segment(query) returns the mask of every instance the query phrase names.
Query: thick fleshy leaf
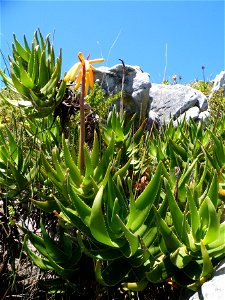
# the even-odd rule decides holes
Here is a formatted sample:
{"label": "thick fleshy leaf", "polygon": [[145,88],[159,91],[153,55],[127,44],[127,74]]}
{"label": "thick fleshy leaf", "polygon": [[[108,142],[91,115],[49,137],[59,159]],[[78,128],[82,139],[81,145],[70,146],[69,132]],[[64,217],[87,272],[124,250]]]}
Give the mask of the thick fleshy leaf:
{"label": "thick fleshy leaf", "polygon": [[214,171],[214,173],[209,189],[208,194],[207,194],[211,201],[215,207],[216,208],[217,208],[218,196],[219,185],[218,182],[218,175],[216,171]]}
{"label": "thick fleshy leaf", "polygon": [[88,226],[90,225],[90,218],[92,210],[77,194],[73,187],[73,186],[69,178],[68,187],[68,191],[71,202],[78,213],[78,214],[85,225]]}
{"label": "thick fleshy leaf", "polygon": [[215,154],[217,159],[220,166],[220,168],[224,166],[225,160],[225,154],[224,147],[222,141],[222,139],[220,139],[212,132],[211,131],[211,136],[215,144]]}
{"label": "thick fleshy leaf", "polygon": [[139,246],[139,241],[137,236],[136,236],[128,229],[119,216],[120,215],[116,215],[117,218],[121,227],[122,231],[123,231],[126,238],[129,244],[129,251],[125,251],[127,250],[125,248],[121,248],[121,250],[124,254],[126,257],[130,257],[134,255],[137,251]]}
{"label": "thick fleshy leaf", "polygon": [[109,263],[106,268],[103,269],[100,261],[97,261],[95,271],[96,277],[98,281],[102,284],[106,286],[113,286],[121,282],[130,271],[131,270],[131,266],[130,265],[126,260],[122,259],[118,259]]}
{"label": "thick fleshy leaf", "polygon": [[44,85],[49,81],[50,77],[49,71],[46,63],[46,52],[47,51],[43,50],[41,56],[40,64],[39,69],[39,74],[41,74],[41,76],[39,76],[39,81],[38,83],[40,87],[46,86]]}
{"label": "thick fleshy leaf", "polygon": [[201,275],[201,277],[205,277],[207,275],[212,273],[213,271],[213,266],[210,258],[206,248],[204,244],[205,243],[201,241],[201,249],[203,261],[203,267]]}
{"label": "thick fleshy leaf", "polygon": [[26,88],[32,89],[36,86],[35,85],[32,79],[29,74],[30,73],[27,73],[23,66],[22,62],[23,61],[19,60],[20,74],[20,79],[22,83]]}
{"label": "thick fleshy leaf", "polygon": [[185,185],[189,183],[190,177],[196,163],[197,163],[198,159],[197,157],[191,164],[191,165],[187,167],[187,168],[181,176],[178,183],[178,195],[179,199],[181,202],[185,202],[186,200],[186,190]]}
{"label": "thick fleshy leaf", "polygon": [[64,263],[68,262],[69,256],[67,255],[62,251],[54,240],[52,240],[46,231],[42,221],[40,223],[41,227],[41,231],[43,236],[45,246],[48,253],[48,260],[50,257],[57,263]]}
{"label": "thick fleshy leaf", "polygon": [[220,223],[219,234],[218,238],[211,243],[207,244],[206,247],[208,251],[215,249],[221,246],[222,245],[224,245],[225,247],[225,223],[222,223],[221,225]]}
{"label": "thick fleshy leaf", "polygon": [[156,264],[150,272],[146,272],[146,278],[151,282],[156,283],[163,282],[167,279],[173,276],[176,271],[176,267],[174,266],[170,260],[169,256],[167,257],[165,257],[161,262]]}
{"label": "thick fleshy leaf", "polygon": [[177,154],[181,156],[181,158],[185,161],[187,161],[187,149],[185,149],[181,146],[172,140],[169,140],[169,143],[173,149]]}
{"label": "thick fleshy leaf", "polygon": [[192,257],[185,246],[179,248],[174,252],[170,254],[170,259],[172,263],[180,269],[182,269],[193,259]]}
{"label": "thick fleshy leaf", "polygon": [[108,261],[117,259],[123,257],[123,255],[119,249],[106,246],[106,248],[100,248],[98,247],[96,251],[96,247],[95,249],[94,244],[92,244],[86,239],[82,238],[81,234],[78,231],[77,238],[78,242],[83,253],[90,257],[96,259],[94,260],[99,260],[104,261],[102,260]]}
{"label": "thick fleshy leaf", "polygon": [[190,215],[191,221],[191,231],[194,238],[196,241],[197,236],[196,234],[199,229],[200,225],[200,219],[198,211],[198,208],[197,208],[194,200],[193,197],[192,193],[188,186],[186,186],[187,192],[187,198],[189,206]]}
{"label": "thick fleshy leaf", "polygon": [[73,280],[78,270],[78,266],[71,266],[71,268],[65,268],[61,266],[57,263],[50,257],[49,256],[49,261],[52,266],[58,275],[66,280]]}
{"label": "thick fleshy leaf", "polygon": [[153,207],[156,217],[157,224],[160,232],[164,240],[168,253],[169,253],[176,250],[180,247],[183,246],[181,242],[174,233],[171,229],[161,217],[158,212],[156,208],[153,205]]}
{"label": "thick fleshy leaf", "polygon": [[139,291],[143,291],[148,285],[148,281],[146,280],[142,280],[144,281],[134,282],[130,282],[122,283],[122,287],[129,290],[138,292]]}
{"label": "thick fleshy leaf", "polygon": [[[66,207],[59,201],[57,201],[58,204],[63,213],[64,215],[65,213],[66,218],[68,218],[73,226],[75,226],[80,232],[84,233],[87,237],[92,238],[92,236],[89,227],[86,225],[85,224],[80,217],[79,218],[78,212],[71,208],[67,207]],[[63,219],[63,214],[62,217],[61,215],[62,219]]]}
{"label": "thick fleshy leaf", "polygon": [[128,223],[127,225],[132,231],[136,231],[144,222],[148,216],[149,213],[155,200],[155,198],[158,192],[159,187],[161,183],[161,174],[162,170],[161,163],[160,163],[157,168],[153,178],[151,180],[148,185],[135,202],[134,202],[130,208],[130,213]]}
{"label": "thick fleshy leaf", "polygon": [[[185,218],[185,214],[182,212],[177,203],[172,192],[168,183],[165,178],[165,186],[167,195],[172,219],[174,227],[179,237],[179,238],[183,243],[188,244],[187,227],[188,224],[185,224],[186,223]],[[182,226],[183,222],[186,226]]]}
{"label": "thick fleshy leaf", "polygon": [[205,245],[211,243],[217,240],[218,236],[219,238],[220,222],[219,217],[213,204],[208,196],[207,196],[202,205],[207,205],[208,211],[208,226],[207,231],[203,239],[204,246]]}
{"label": "thick fleshy leaf", "polygon": [[107,230],[103,211],[102,210],[103,187],[104,186],[101,186],[94,200],[91,210],[90,220],[90,224],[89,226],[92,234],[95,239],[99,242],[106,245],[113,247],[118,247],[120,246],[111,239]]}
{"label": "thick fleshy leaf", "polygon": [[91,153],[91,157],[92,165],[94,169],[96,168],[99,162],[100,156],[100,148],[98,136],[96,132],[96,130],[94,134],[94,138],[93,147]]}
{"label": "thick fleshy leaf", "polygon": [[55,210],[57,211],[59,207],[57,203],[54,199],[50,200],[41,201],[39,200],[35,200],[33,199],[31,200],[34,205],[46,212],[50,213]]}
{"label": "thick fleshy leaf", "polygon": [[29,61],[29,57],[30,55],[28,51],[20,44],[16,38],[16,36],[14,33],[13,38],[14,36],[14,41],[16,48],[17,51],[20,56],[27,62]]}
{"label": "thick fleshy leaf", "polygon": [[63,158],[64,156],[66,166],[69,168],[70,176],[71,180],[79,187],[82,181],[82,177],[79,169],[69,149],[68,141],[65,139],[64,134],[62,138],[63,150]]}
{"label": "thick fleshy leaf", "polygon": [[42,258],[38,256],[32,251],[29,248],[27,244],[27,239],[25,235],[25,239],[24,242],[23,247],[29,257],[34,263],[36,265],[41,269],[46,270],[54,270],[54,269],[49,261],[49,260]]}

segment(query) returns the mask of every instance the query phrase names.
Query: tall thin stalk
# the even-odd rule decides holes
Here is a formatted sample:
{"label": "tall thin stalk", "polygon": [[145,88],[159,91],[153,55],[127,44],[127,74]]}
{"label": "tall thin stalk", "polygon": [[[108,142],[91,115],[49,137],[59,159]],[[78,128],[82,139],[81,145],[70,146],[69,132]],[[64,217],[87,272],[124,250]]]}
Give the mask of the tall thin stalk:
{"label": "tall thin stalk", "polygon": [[94,79],[93,70],[96,70],[95,69],[91,64],[103,62],[105,60],[103,59],[98,59],[90,60],[89,62],[90,53],[87,58],[88,59],[85,59],[83,53],[79,51],[78,56],[80,62],[75,63],[66,74],[64,78],[64,81],[76,82],[74,88],[76,89],[80,87],[81,84],[80,110],[80,142],[79,149],[80,169],[81,175],[84,175],[85,164],[84,159],[85,132],[85,119],[84,100],[87,95],[88,89],[89,87],[92,88],[94,87]]}
{"label": "tall thin stalk", "polygon": [[82,61],[82,90],[80,100],[80,149],[79,153],[80,157],[80,169],[81,175],[84,175],[84,166],[85,168],[84,159],[84,153],[85,135],[85,116],[84,107],[85,89],[85,76],[86,74],[85,63],[86,62]]}
{"label": "tall thin stalk", "polygon": [[123,70],[122,82],[121,93],[120,108],[120,116],[122,119],[123,114],[124,98],[124,88],[125,74],[126,70],[124,62],[122,59],[118,59],[122,62]]}

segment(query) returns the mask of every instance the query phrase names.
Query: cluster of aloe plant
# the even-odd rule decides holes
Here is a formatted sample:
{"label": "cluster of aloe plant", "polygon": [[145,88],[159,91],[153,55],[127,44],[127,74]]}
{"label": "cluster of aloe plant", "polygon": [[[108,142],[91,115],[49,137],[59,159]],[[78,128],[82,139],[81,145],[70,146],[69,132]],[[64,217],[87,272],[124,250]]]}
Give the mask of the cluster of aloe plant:
{"label": "cluster of aloe plant", "polygon": [[[102,136],[106,146],[101,152],[98,139],[96,135],[92,151],[85,148],[85,172],[83,176],[79,169],[78,156],[69,146],[68,141],[63,138],[61,152],[58,148],[53,149],[52,158],[52,165],[42,156],[43,166],[41,170],[44,176],[52,181],[59,193],[51,202],[47,201],[35,202],[39,207],[50,211],[54,209],[57,213],[61,226],[68,228],[75,228],[76,232],[72,238],[78,243],[82,252],[95,260],[96,279],[105,286],[110,286],[122,283],[123,287],[135,290],[142,290],[151,282],[157,283],[169,280],[191,289],[195,290],[211,275],[213,268],[225,255],[225,224],[220,222],[220,211],[223,203],[219,197],[223,180],[223,172],[219,166],[224,163],[224,147],[221,140],[212,132],[205,130],[201,124],[197,125],[193,122],[187,124],[185,120],[177,129],[170,124],[159,132],[155,131],[153,136],[146,135],[146,141],[142,140],[144,130],[142,126],[134,135],[130,124],[125,130],[124,123],[115,109],[108,115],[108,120],[102,132]],[[143,167],[150,169],[147,187],[140,193],[136,194],[134,186],[135,170],[132,161],[138,161],[138,154]],[[139,151],[143,148],[145,143],[145,157],[141,159]]]}
{"label": "cluster of aloe plant", "polygon": [[4,97],[4,99],[14,105],[27,108],[31,115],[35,117],[43,117],[53,113],[55,109],[61,102],[65,92],[66,87],[66,83],[63,81],[60,82],[62,59],[62,52],[60,49],[60,56],[55,60],[54,48],[50,41],[49,35],[44,39],[39,29],[35,32],[31,47],[30,47],[24,34],[24,47],[19,42],[14,34],[14,42],[12,46],[13,57],[9,57],[10,67],[10,77],[5,74],[1,69],[0,74],[9,92],[13,92],[13,94],[18,96],[16,100],[12,99],[9,97]]}
{"label": "cluster of aloe plant", "polygon": [[[66,90],[66,80],[60,81],[61,63],[61,53],[55,64],[54,51],[48,37],[44,40],[40,32],[35,33],[31,48],[24,37],[24,48],[14,36],[13,56],[10,60],[10,78],[0,71],[8,91],[17,95],[17,101],[1,95],[8,103],[27,107],[24,111],[29,117],[24,119],[22,125],[17,129],[18,119],[14,118],[14,130],[10,130],[6,125],[0,129],[0,180],[5,197],[17,198],[23,190],[28,189],[27,200],[40,209],[57,217],[59,233],[55,240],[48,232],[43,221],[40,222],[41,234],[34,233],[19,224],[24,236],[24,249],[33,262],[41,269],[54,271],[72,287],[75,288],[75,279],[82,265],[80,261],[84,255],[94,261],[94,269],[97,281],[104,286],[112,286],[120,284],[125,288],[137,291],[145,289],[150,282],[157,283],[168,281],[195,290],[212,274],[213,268],[225,255],[225,223],[223,223],[223,211],[225,192],[225,174],[224,170],[225,156],[224,136],[225,118],[216,121],[216,127],[212,120],[206,129],[203,124],[184,120],[175,128],[172,122],[158,129],[147,130],[145,121],[137,130],[135,126],[135,115],[130,121],[126,121],[126,113],[118,113],[115,106],[104,123],[100,125],[100,134],[95,134],[92,147],[85,145],[83,138],[76,144],[83,143],[83,147],[77,147],[70,137],[61,136],[59,125],[52,114],[63,98]],[[83,72],[79,78],[84,80],[86,60],[82,59]],[[46,117],[38,119],[30,118],[31,115]],[[141,189],[136,189],[140,180],[143,184]],[[80,63],[71,68],[77,72]],[[90,76],[90,84],[94,83]]]}

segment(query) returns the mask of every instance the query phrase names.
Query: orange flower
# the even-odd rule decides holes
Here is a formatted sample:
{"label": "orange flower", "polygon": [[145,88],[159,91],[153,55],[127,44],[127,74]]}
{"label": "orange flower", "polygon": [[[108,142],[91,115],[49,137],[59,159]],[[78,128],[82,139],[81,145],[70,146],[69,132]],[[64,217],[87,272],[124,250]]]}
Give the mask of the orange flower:
{"label": "orange flower", "polygon": [[99,63],[104,62],[104,59],[97,59],[89,60],[90,55],[88,55],[87,59],[84,59],[83,53],[79,51],[78,56],[80,62],[75,63],[72,68],[68,71],[64,78],[64,81],[75,81],[75,89],[79,89],[82,80],[83,74],[83,64],[85,67],[85,96],[87,95],[89,87],[93,89],[94,83],[94,79],[93,70],[95,70],[95,69],[91,64]]}

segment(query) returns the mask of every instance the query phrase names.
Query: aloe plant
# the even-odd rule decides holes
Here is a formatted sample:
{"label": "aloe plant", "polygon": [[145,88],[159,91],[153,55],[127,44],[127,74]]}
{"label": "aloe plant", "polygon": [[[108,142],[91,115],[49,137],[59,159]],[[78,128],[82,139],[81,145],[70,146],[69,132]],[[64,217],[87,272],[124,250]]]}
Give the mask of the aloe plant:
{"label": "aloe plant", "polygon": [[[197,290],[199,286],[211,276],[213,268],[220,259],[225,256],[225,223],[220,224],[220,216],[217,211],[218,209],[218,187],[217,174],[215,171],[212,180],[208,186],[206,192],[203,189],[203,195],[199,194],[201,190],[193,178],[190,184],[185,183],[185,194],[186,202],[179,202],[179,195],[177,200],[166,177],[164,180],[166,196],[169,205],[169,209],[167,218],[161,215],[160,210],[154,208],[159,234],[161,241],[161,249],[163,253],[159,262],[155,262],[153,269],[146,273],[149,280],[153,282],[160,282],[170,278],[176,282],[193,290]],[[178,196],[180,187],[178,185]]]}
{"label": "aloe plant", "polygon": [[[44,225],[41,220],[40,224],[41,228],[42,237],[20,226],[21,230],[25,233],[24,244],[23,246],[28,256],[40,269],[54,271],[63,279],[67,282],[72,286],[76,278],[77,272],[79,269],[78,264],[81,258],[82,253],[78,243],[74,238],[72,239],[67,231],[62,227],[59,228],[59,237],[58,241],[52,239],[47,232]],[[28,240],[33,244],[33,250],[28,244]]]}
{"label": "aloe plant", "polygon": [[10,97],[6,97],[1,94],[1,97],[12,105],[18,106],[26,108],[26,112],[31,116],[36,117],[43,117],[53,113],[55,109],[59,104],[61,102],[65,92],[66,86],[66,82],[60,82],[62,59],[62,51],[60,51],[59,57],[55,60],[54,48],[50,41],[49,36],[44,39],[39,29],[34,34],[32,45],[30,47],[25,36],[24,37],[24,46],[22,46],[14,34],[14,42],[12,48],[12,57],[9,57],[10,65],[10,78],[0,69],[0,74],[8,90],[17,95],[17,100],[10,99]]}
{"label": "aloe plant", "polygon": [[0,128],[0,179],[1,185],[5,192],[7,196],[14,197],[19,195],[23,190],[30,189],[30,186],[34,179],[38,171],[38,166],[39,156],[36,152],[36,162],[34,162],[32,158],[34,154],[32,148],[28,149],[28,148],[24,143],[24,136],[23,129],[21,128],[17,130],[16,124],[12,133],[7,126]]}
{"label": "aloe plant", "polygon": [[[214,266],[224,255],[224,224],[220,224],[220,215],[218,211],[222,201],[218,198],[219,184],[219,174],[211,162],[213,155],[221,157],[220,144],[216,138],[211,138],[215,143],[215,148],[210,146],[210,151],[206,152],[205,148],[209,147],[209,142],[205,138],[202,125],[188,124],[183,122],[179,131],[169,124],[168,131],[158,133],[158,140],[144,144],[148,147],[144,161],[149,170],[148,180],[145,189],[137,194],[134,189],[133,181],[134,177],[128,173],[136,170],[131,167],[130,153],[132,159],[138,159],[138,149],[143,149],[143,126],[132,136],[132,122],[126,126],[114,108],[102,130],[106,148],[100,149],[99,141],[96,134],[92,150],[85,148],[85,173],[81,174],[79,166],[79,156],[70,145],[68,140],[62,137],[62,149],[54,148],[52,154],[52,165],[43,154],[42,159],[43,164],[42,171],[43,176],[51,181],[59,193],[53,201],[33,201],[38,206],[48,211],[57,210],[60,223],[69,228],[74,227],[77,231],[76,239],[82,252],[94,260],[96,277],[99,282],[107,287],[120,283],[125,287],[135,290],[142,290],[148,285],[148,281],[155,282],[162,282],[170,279],[185,287],[195,290],[211,275]],[[148,161],[148,154],[152,155],[155,151],[159,151],[157,145],[163,142],[165,146],[162,153],[153,161]],[[191,138],[186,138],[185,133]]]}
{"label": "aloe plant", "polygon": [[[143,267],[144,263],[149,264],[147,261],[150,255],[150,253],[145,243],[149,246],[153,242],[156,235],[155,226],[151,228],[152,220],[148,216],[151,210],[154,200],[159,197],[160,178],[162,166],[160,165],[151,181],[146,189],[135,201],[133,193],[131,180],[128,179],[127,193],[125,192],[122,179],[128,178],[127,173],[131,162],[130,158],[124,165],[120,155],[118,155],[114,135],[118,134],[113,122],[110,140],[105,149],[101,150],[97,134],[95,137],[92,150],[85,148],[85,170],[84,174],[81,173],[79,165],[79,156],[71,147],[68,140],[62,137],[62,149],[54,148],[52,154],[52,165],[48,160],[44,154],[41,158],[43,165],[41,171],[44,177],[51,180],[61,196],[55,196],[55,200],[47,201],[34,200],[33,203],[43,209],[50,212],[55,209],[58,213],[59,221],[69,227],[75,227],[78,231],[78,241],[82,251],[96,260],[100,258],[104,260],[113,260],[110,268],[115,271],[122,256],[127,266],[127,274],[131,270],[136,273],[136,277],[131,276],[131,282],[138,278],[140,282],[136,288],[143,288],[144,273],[147,269]],[[135,134],[131,144],[131,123],[129,129],[126,129],[129,140],[120,140],[120,142],[125,144],[124,148],[127,152],[132,151],[132,144],[135,149],[141,138],[143,130],[143,125]],[[112,276],[111,280],[105,278],[108,268],[103,267],[96,267],[96,276],[107,285],[112,285],[116,282],[118,282],[118,278]],[[118,118],[118,114],[114,109],[109,118],[108,124],[112,118]],[[144,210],[145,203],[150,196],[151,200]],[[155,245],[152,249],[152,255],[157,251]],[[130,200],[133,208],[129,210]],[[138,234],[143,234],[143,242],[141,236]],[[140,215],[136,220],[136,214]],[[120,125],[124,133],[124,128]]]}
{"label": "aloe plant", "polygon": [[[79,271],[81,257],[87,256],[92,259],[96,278],[103,286],[113,286],[119,284],[126,288],[136,291],[144,290],[150,282],[158,283],[170,280],[182,286],[195,290],[210,277],[214,267],[225,255],[225,224],[221,221],[225,195],[225,179],[224,174],[225,152],[223,139],[225,119],[217,120],[217,126],[210,124],[206,129],[202,123],[182,121],[176,129],[172,121],[157,131],[145,132],[145,121],[138,129],[134,131],[134,117],[127,122],[125,113],[121,116],[116,110],[115,106],[109,114],[105,124],[100,126],[100,136],[95,134],[93,146],[89,148],[85,144],[78,150],[83,152],[83,159],[70,138],[61,135],[57,119],[50,115],[63,99],[66,86],[66,77],[60,83],[61,61],[61,53],[56,62],[53,48],[48,37],[43,38],[40,32],[36,32],[30,48],[24,36],[24,47],[14,37],[13,56],[10,60],[11,64],[10,78],[0,71],[8,89],[17,95],[17,100],[9,99],[3,92],[3,98],[12,104],[25,107],[30,116],[50,116],[43,119],[24,118],[23,125],[12,131],[6,125],[0,128],[0,182],[7,197],[18,198],[19,193],[30,186],[32,182],[38,185],[32,188],[31,202],[46,212],[53,213],[58,218],[59,238],[52,239],[41,221],[41,235],[30,232],[25,228],[21,228],[25,235],[24,249],[36,265],[45,270],[55,271],[63,280],[75,288],[74,279]],[[79,76],[77,84],[88,75],[89,84],[93,85],[92,72],[86,59],[87,68]],[[79,66],[85,66],[83,57],[68,73],[75,75]],[[144,180],[143,188],[137,189],[137,184],[140,179]],[[87,96],[87,88],[82,94]]]}

